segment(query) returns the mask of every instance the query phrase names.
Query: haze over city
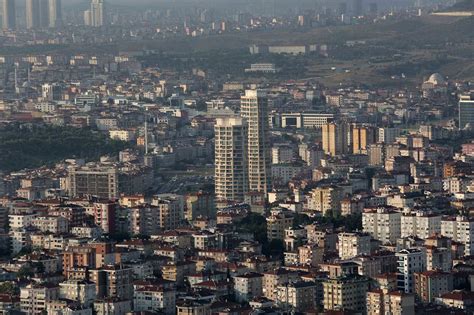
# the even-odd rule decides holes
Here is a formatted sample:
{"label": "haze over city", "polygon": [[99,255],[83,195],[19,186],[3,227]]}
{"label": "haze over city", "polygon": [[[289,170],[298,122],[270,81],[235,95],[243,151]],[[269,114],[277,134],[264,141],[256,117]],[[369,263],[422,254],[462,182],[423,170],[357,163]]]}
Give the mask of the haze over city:
{"label": "haze over city", "polygon": [[474,0],[0,0],[0,314],[44,315],[312,315],[322,314],[415,315],[474,314]]}

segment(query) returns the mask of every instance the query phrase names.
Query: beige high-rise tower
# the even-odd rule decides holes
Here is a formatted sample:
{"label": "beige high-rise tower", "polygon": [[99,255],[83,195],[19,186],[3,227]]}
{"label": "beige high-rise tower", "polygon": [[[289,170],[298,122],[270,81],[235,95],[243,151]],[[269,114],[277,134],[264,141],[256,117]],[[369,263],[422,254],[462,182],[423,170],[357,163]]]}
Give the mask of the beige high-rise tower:
{"label": "beige high-rise tower", "polygon": [[244,194],[248,191],[247,148],[247,124],[245,120],[239,117],[216,118],[215,131],[215,188],[216,200],[221,201],[235,201],[242,202],[244,199]]}
{"label": "beige high-rise tower", "polygon": [[16,4],[15,0],[3,0],[2,3],[2,9],[3,21],[2,28],[5,30],[9,29],[12,30],[16,28]]}
{"label": "beige high-rise tower", "polygon": [[248,126],[248,142],[247,149],[249,191],[264,193],[266,196],[270,188],[270,167],[271,163],[270,159],[269,134],[268,107],[268,99],[266,93],[260,90],[247,90],[241,98],[241,116],[247,120]]}
{"label": "beige high-rise tower", "polygon": [[367,154],[367,150],[369,145],[376,142],[376,134],[375,129],[369,126],[355,126],[352,130],[352,148],[353,146],[352,152],[355,154]]}
{"label": "beige high-rise tower", "polygon": [[338,124],[334,123],[330,123],[322,126],[322,135],[323,149],[325,153],[334,156],[344,154],[346,154],[348,150],[348,135],[347,128],[346,124],[342,123]]}
{"label": "beige high-rise tower", "polygon": [[62,4],[61,0],[49,0],[49,27],[53,27],[52,28],[60,26],[62,23]]}
{"label": "beige high-rise tower", "polygon": [[27,0],[25,9],[26,15],[26,28],[31,29],[39,27],[39,0]]}

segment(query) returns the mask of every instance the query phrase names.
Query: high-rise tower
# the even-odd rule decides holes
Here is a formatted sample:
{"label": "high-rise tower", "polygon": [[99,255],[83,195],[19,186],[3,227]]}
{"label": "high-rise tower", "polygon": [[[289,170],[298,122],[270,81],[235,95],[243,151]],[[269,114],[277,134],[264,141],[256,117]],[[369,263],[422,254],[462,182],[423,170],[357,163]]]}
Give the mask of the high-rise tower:
{"label": "high-rise tower", "polygon": [[92,0],[90,5],[90,9],[88,14],[90,15],[89,18],[90,26],[96,27],[100,27],[104,25],[105,23],[105,5],[104,0]]}
{"label": "high-rise tower", "polygon": [[39,0],[26,0],[26,10],[25,8],[26,16],[26,27],[29,29],[33,29],[39,27]]}
{"label": "high-rise tower", "polygon": [[240,117],[216,118],[215,131],[215,188],[216,200],[221,201],[233,201],[242,202],[244,199],[244,194],[248,191],[247,166],[247,123]]}
{"label": "high-rise tower", "polygon": [[3,26],[2,24],[3,29],[10,29],[12,30],[16,28],[16,5],[15,0],[3,0],[2,10],[3,14]]}
{"label": "high-rise tower", "polygon": [[258,90],[247,90],[241,98],[241,116],[247,120],[248,126],[248,139],[247,150],[249,190],[251,192],[258,192],[267,194],[270,188],[270,167],[271,163],[270,159],[269,136],[268,99],[264,91]]}
{"label": "high-rise tower", "polygon": [[464,95],[460,97],[459,104],[459,129],[463,129],[467,128],[474,129],[474,94],[472,95]]}
{"label": "high-rise tower", "polygon": [[347,128],[346,124],[330,123],[322,126],[322,135],[323,149],[325,153],[334,156],[343,154],[347,154],[348,148],[348,135]]}
{"label": "high-rise tower", "polygon": [[60,26],[62,23],[62,4],[61,0],[49,0],[49,27],[53,27],[52,28]]}

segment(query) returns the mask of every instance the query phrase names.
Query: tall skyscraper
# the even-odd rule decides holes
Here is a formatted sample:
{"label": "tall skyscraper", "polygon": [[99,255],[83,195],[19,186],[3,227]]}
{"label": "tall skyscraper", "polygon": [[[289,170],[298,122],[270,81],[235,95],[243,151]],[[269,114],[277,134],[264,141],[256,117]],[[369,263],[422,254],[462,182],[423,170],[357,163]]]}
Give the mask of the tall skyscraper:
{"label": "tall skyscraper", "polygon": [[52,28],[60,26],[62,23],[62,4],[61,0],[49,0],[49,27],[53,27]]}
{"label": "tall skyscraper", "polygon": [[241,116],[247,120],[248,126],[248,164],[249,192],[260,192],[266,195],[270,188],[271,157],[269,143],[268,99],[264,91],[258,90],[247,90],[241,98]]}
{"label": "tall skyscraper", "polygon": [[16,4],[15,0],[3,0],[2,12],[3,14],[3,26],[2,24],[3,29],[12,29],[12,30],[16,28]]}
{"label": "tall skyscraper", "polygon": [[353,0],[353,10],[354,16],[361,16],[363,13],[363,0]]}
{"label": "tall skyscraper", "polygon": [[49,0],[38,0],[39,4],[39,8],[38,12],[39,18],[39,25],[41,28],[45,28],[49,27]]}
{"label": "tall skyscraper", "polygon": [[470,94],[472,95],[465,95],[460,97],[459,104],[459,129],[464,129],[469,123],[470,128],[474,129],[474,94]]}
{"label": "tall skyscraper", "polygon": [[240,202],[244,200],[244,194],[248,191],[247,164],[247,132],[248,130],[246,121],[240,117],[228,117],[224,118],[217,118],[215,126],[215,188],[216,200],[225,201],[238,201]]}
{"label": "tall skyscraper", "polygon": [[347,125],[344,123],[330,123],[322,126],[322,135],[323,149],[325,153],[334,156],[344,154],[346,154],[348,150],[348,138]]}
{"label": "tall skyscraper", "polygon": [[57,21],[61,16],[61,11],[60,0],[26,0],[26,25],[28,29],[40,28],[55,27]]}
{"label": "tall skyscraper", "polygon": [[26,27],[29,29],[35,28],[39,27],[39,0],[26,0],[26,10],[25,8],[26,16]]}
{"label": "tall skyscraper", "polygon": [[95,27],[100,27],[104,25],[105,23],[105,5],[104,0],[92,0],[90,5],[90,9],[84,12],[84,23],[87,25]]}
{"label": "tall skyscraper", "polygon": [[367,154],[368,145],[376,142],[376,133],[374,128],[367,126],[355,126],[352,130],[352,145],[354,154]]}

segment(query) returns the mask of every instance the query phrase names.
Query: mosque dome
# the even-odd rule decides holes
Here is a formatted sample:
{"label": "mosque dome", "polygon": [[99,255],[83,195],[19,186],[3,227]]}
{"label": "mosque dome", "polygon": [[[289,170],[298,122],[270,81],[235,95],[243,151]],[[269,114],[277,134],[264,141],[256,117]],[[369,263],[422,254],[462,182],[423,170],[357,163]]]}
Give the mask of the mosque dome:
{"label": "mosque dome", "polygon": [[433,73],[429,78],[427,82],[431,83],[435,85],[442,85],[446,83],[446,81],[444,77],[441,74],[437,73]]}

